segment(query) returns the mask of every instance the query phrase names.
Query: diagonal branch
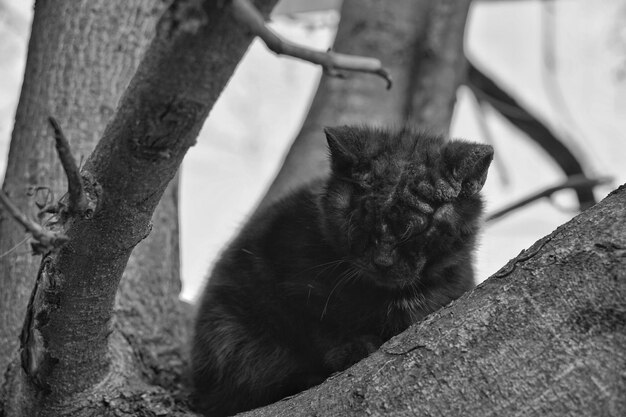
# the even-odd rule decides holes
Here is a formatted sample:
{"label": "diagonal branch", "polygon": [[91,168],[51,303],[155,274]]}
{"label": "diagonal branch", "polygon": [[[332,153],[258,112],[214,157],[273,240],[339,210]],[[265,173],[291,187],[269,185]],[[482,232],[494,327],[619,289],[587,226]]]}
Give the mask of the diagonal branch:
{"label": "diagonal branch", "polygon": [[32,244],[34,252],[40,254],[60,247],[70,239],[67,236],[61,233],[48,230],[35,222],[27,218],[1,189],[0,192],[0,202],[6,209],[13,218],[16,221],[24,227],[28,233],[30,233],[37,242]]}
{"label": "diagonal branch", "polygon": [[[173,1],[158,21],[156,33],[100,140],[81,170],[83,185],[89,192],[89,203],[94,205],[93,216],[69,216],[60,220],[70,240],[60,251],[44,258],[28,308],[21,339],[23,377],[33,389],[22,402],[32,404],[33,415],[56,404],[76,404],[76,396],[89,390],[110,389],[99,384],[115,366],[133,368],[131,357],[110,355],[117,349],[126,352],[125,342],[118,332],[111,333],[117,290],[132,249],[150,233],[153,213],[170,180],[174,177],[187,150],[193,145],[206,117],[252,40],[252,36],[233,29],[237,24],[229,4],[202,0]],[[155,307],[136,299],[133,311],[149,312]],[[277,0],[264,0],[257,3],[263,12],[268,11]]]}
{"label": "diagonal branch", "polygon": [[590,188],[610,182],[613,179],[609,177],[588,178],[583,175],[575,175],[568,178],[563,182],[532,194],[495,212],[488,215],[485,220],[486,222],[490,222],[502,217],[509,213],[525,206],[533,202],[543,198],[550,197],[555,193],[562,190],[571,188],[576,191],[581,189]]}
{"label": "diagonal branch", "polygon": [[232,5],[235,17],[249,28],[253,34],[262,39],[269,49],[279,55],[286,55],[320,65],[328,75],[342,77],[340,70],[353,71],[375,74],[385,79],[387,83],[387,89],[392,88],[392,78],[379,60],[374,58],[342,54],[331,51],[325,52],[312,50],[284,39],[268,28],[262,15],[249,0],[233,0]]}
{"label": "diagonal branch", "polygon": [[[88,207],[88,203],[79,171],[71,152],[68,141],[55,118],[49,117],[49,122],[53,129],[56,143],[56,149],[67,177],[68,183],[69,205],[68,209],[70,214],[77,213],[82,213],[86,211]],[[35,254],[43,254],[59,248],[69,241],[69,237],[63,233],[46,229],[39,224],[31,220],[23,213],[19,209],[1,189],[0,192],[0,202],[17,222],[23,226],[27,232],[31,234],[35,241],[31,245]],[[42,212],[46,212],[47,208],[43,208]],[[52,210],[57,211],[56,207]]]}
{"label": "diagonal branch", "polygon": [[[576,157],[552,131],[500,86],[470,62],[468,70],[467,84],[475,95],[479,102],[487,102],[513,125],[528,135],[529,138],[539,144],[559,166],[566,176],[585,175],[583,167]],[[587,208],[596,203],[592,188],[583,186],[576,189],[581,210]]]}
{"label": "diagonal branch", "polygon": [[70,214],[78,214],[83,213],[88,209],[88,204],[79,170],[70,149],[69,143],[60,126],[54,117],[50,116],[48,120],[53,129],[56,143],[56,149],[67,177],[68,183],[69,205],[68,209]]}
{"label": "diagonal branch", "polygon": [[626,200],[626,186],[622,186],[601,202],[537,242],[497,273],[470,292],[390,340],[379,350],[346,371],[336,374],[320,385],[277,403],[241,414],[246,417],[333,415],[421,415],[454,416],[533,415],[535,410],[542,410],[542,415],[623,415],[626,409],[624,344],[626,340],[626,311],[623,301],[626,297],[626,218],[623,214]]}

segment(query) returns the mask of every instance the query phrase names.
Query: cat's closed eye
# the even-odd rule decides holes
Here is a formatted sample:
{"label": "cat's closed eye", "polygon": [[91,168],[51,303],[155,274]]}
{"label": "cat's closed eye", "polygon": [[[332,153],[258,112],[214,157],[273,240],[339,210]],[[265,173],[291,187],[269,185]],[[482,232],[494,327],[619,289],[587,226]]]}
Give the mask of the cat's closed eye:
{"label": "cat's closed eye", "polygon": [[362,127],[346,126],[326,130],[332,171],[328,177],[290,193],[285,199],[252,218],[226,250],[211,276],[200,306],[193,349],[195,400],[199,408],[208,415],[231,414],[271,402],[305,389],[370,354],[382,343],[460,295],[474,284],[471,258],[483,203],[478,193],[484,182],[493,151],[489,146],[460,141],[452,141],[406,128],[395,131]]}

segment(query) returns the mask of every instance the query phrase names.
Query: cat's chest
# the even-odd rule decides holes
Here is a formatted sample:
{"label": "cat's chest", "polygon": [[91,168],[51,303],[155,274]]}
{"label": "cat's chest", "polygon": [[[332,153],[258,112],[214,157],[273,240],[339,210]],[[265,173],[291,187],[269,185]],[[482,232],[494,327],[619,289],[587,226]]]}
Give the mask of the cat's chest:
{"label": "cat's chest", "polygon": [[404,296],[399,296],[389,301],[387,308],[386,320],[383,326],[384,332],[389,334],[390,337],[403,331],[411,325],[420,321],[432,311],[425,304],[428,300],[421,294],[412,294]]}
{"label": "cat's chest", "polygon": [[295,309],[305,309],[307,317],[318,322],[320,326],[328,325],[335,328],[340,328],[347,332],[382,335],[390,336],[398,333],[425,316],[427,312],[422,307],[420,298],[412,295],[401,296],[388,294],[377,288],[369,288],[349,283],[342,283],[330,285],[321,284],[317,282],[307,282],[300,285],[298,290],[293,292],[294,296],[292,300]]}

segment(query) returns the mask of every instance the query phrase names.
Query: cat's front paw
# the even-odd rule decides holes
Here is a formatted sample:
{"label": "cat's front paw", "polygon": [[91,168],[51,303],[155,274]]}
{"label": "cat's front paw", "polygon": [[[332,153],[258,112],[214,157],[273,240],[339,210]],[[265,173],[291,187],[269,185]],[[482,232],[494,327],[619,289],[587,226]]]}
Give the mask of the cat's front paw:
{"label": "cat's front paw", "polygon": [[347,342],[334,347],[328,350],[324,356],[324,362],[325,366],[334,372],[344,370],[377,350],[382,344],[382,339],[376,336],[370,335],[364,335]]}

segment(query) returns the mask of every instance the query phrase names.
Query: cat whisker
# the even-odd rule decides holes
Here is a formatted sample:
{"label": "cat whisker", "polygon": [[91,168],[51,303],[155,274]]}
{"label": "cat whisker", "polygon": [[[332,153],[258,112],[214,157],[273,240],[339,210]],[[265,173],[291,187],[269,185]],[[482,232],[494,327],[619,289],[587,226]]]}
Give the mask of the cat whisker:
{"label": "cat whisker", "polygon": [[323,271],[322,272],[326,270],[330,267],[333,266],[337,267],[336,266],[342,263],[347,262],[343,259],[340,259],[336,260],[318,264],[303,270],[297,273],[296,276],[299,276],[305,273],[315,270],[315,269],[324,267]]}
{"label": "cat whisker", "polygon": [[337,289],[339,294],[342,288],[356,276],[359,274],[358,269],[350,268],[342,273],[334,286],[331,290],[327,298],[323,309],[320,317],[320,321],[323,319],[327,312],[328,307],[331,297]]}
{"label": "cat whisker", "polygon": [[355,229],[355,227],[352,221],[355,214],[355,212],[354,211],[349,214],[349,215],[346,220],[346,224],[348,225],[347,234],[347,236],[348,244],[351,245],[352,239],[352,235]]}
{"label": "cat whisker", "polygon": [[[424,285],[418,281],[413,282],[413,286],[415,290],[415,294],[419,296],[420,304],[424,310],[432,312],[437,310],[442,307],[442,304],[435,302],[431,297],[427,297],[423,289],[425,289]],[[422,289],[418,288],[422,286]]]}
{"label": "cat whisker", "polygon": [[320,320],[321,322],[326,314],[329,302],[335,290],[340,283],[341,282],[341,278],[332,289],[329,294],[327,298],[323,309],[320,318]]}
{"label": "cat whisker", "polygon": [[353,269],[350,269],[344,284],[338,289],[338,293],[346,286],[353,283],[358,279],[360,275],[360,271],[356,269],[352,268]]}
{"label": "cat whisker", "polygon": [[327,263],[327,265],[315,275],[314,280],[317,280],[320,276],[328,271],[328,269],[332,267],[331,271],[330,269],[330,274],[333,274],[337,267],[342,264],[346,260],[340,260],[333,262]]}
{"label": "cat whisker", "polygon": [[376,272],[370,267],[358,261],[350,261],[349,263],[351,267],[358,271],[367,275],[376,275]]}
{"label": "cat whisker", "polygon": [[426,306],[424,304],[424,299],[423,295],[421,291],[418,287],[420,283],[416,281],[411,281],[409,284],[409,288],[411,292],[412,296],[412,297],[417,304],[418,304],[421,309],[425,310]]}

